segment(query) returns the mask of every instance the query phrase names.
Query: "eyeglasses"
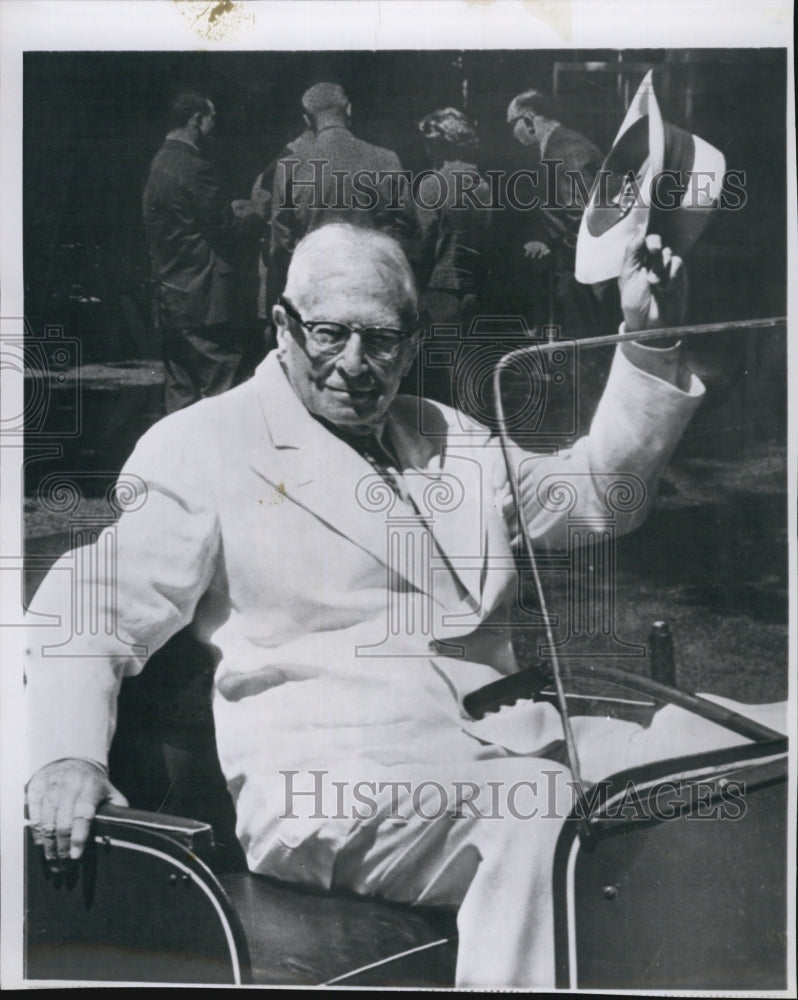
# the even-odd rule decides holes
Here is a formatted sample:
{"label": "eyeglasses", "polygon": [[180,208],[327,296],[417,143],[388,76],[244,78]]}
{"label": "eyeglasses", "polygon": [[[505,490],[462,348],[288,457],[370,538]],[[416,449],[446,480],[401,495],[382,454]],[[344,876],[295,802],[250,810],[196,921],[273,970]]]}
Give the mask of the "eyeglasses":
{"label": "eyeglasses", "polygon": [[388,361],[395,360],[404,345],[412,336],[414,332],[390,327],[375,327],[357,328],[341,323],[321,320],[315,321],[305,321],[296,308],[285,296],[280,296],[278,302],[290,317],[299,323],[307,331],[309,343],[317,356],[332,357],[342,352],[353,332],[359,333],[365,354],[370,358],[377,361]]}

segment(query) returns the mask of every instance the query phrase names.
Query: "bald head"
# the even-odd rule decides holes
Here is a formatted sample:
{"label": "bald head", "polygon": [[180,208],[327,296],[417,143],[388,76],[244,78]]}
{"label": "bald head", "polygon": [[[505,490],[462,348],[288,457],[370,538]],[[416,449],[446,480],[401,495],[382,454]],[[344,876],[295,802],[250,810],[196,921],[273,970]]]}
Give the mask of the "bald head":
{"label": "bald head", "polygon": [[405,322],[412,323],[416,316],[417,294],[413,273],[401,247],[393,238],[379,231],[347,224],[335,224],[323,226],[311,232],[297,245],[288,270],[285,294],[292,302],[310,309],[330,302],[332,298],[344,297],[352,301],[365,294],[381,297],[387,309],[396,311]]}
{"label": "bald head", "polygon": [[337,109],[345,109],[350,101],[341,86],[335,83],[323,82],[310,87],[303,95],[302,100],[303,109],[308,113],[312,114]]}
{"label": "bald head", "polygon": [[511,123],[519,117],[528,116],[537,116],[546,120],[553,120],[555,116],[553,102],[544,94],[539,91],[531,89],[516,96],[510,103],[507,110],[507,122]]}
{"label": "bald head", "polygon": [[346,125],[351,109],[350,102],[343,88],[338,84],[327,82],[322,82],[311,87],[303,94],[302,103],[306,118],[310,125],[317,130],[332,125]]}

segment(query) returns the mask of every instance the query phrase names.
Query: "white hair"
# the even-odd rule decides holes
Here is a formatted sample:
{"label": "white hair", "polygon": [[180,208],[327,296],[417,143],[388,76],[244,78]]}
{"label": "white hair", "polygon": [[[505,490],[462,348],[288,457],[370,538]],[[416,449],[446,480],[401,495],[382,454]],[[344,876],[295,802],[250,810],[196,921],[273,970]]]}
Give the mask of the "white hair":
{"label": "white hair", "polygon": [[391,236],[382,231],[346,223],[330,223],[313,230],[301,240],[295,249],[289,266],[285,290],[287,297],[301,299],[303,291],[312,286],[318,273],[331,267],[341,271],[343,280],[346,273],[367,263],[385,280],[386,290],[398,295],[414,310],[417,303],[417,289],[412,269],[400,244]]}

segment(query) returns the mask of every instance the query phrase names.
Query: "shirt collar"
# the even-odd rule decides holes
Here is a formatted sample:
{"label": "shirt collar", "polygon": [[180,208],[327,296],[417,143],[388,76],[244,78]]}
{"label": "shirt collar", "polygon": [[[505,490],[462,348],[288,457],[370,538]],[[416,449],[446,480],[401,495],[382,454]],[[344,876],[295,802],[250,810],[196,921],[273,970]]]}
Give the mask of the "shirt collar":
{"label": "shirt collar", "polygon": [[197,145],[186,138],[169,132],[166,137],[166,141],[179,142],[189,146],[199,153],[199,149]]}
{"label": "shirt collar", "polygon": [[555,121],[548,121],[536,130],[536,136],[538,139],[541,151],[541,155],[545,155],[545,149],[552,133],[556,130],[559,125],[559,123]]}
{"label": "shirt collar", "polygon": [[386,425],[384,420],[361,433],[354,432],[344,427],[336,425],[322,417],[311,413],[312,417],[334,435],[352,447],[357,451],[361,452],[369,440],[375,440],[383,450],[390,448],[386,431]]}

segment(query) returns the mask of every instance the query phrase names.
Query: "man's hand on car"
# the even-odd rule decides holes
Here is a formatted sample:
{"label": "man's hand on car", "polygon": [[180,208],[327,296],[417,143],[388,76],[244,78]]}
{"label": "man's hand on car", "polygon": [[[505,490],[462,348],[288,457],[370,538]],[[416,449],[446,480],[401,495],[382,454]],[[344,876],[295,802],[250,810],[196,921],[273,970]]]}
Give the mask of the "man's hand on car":
{"label": "man's hand on car", "polygon": [[66,758],[49,763],[34,773],[27,786],[28,814],[34,841],[43,848],[44,856],[51,872],[60,872],[69,861],[78,859],[84,850],[97,807],[106,800],[116,805],[127,806],[127,800],[110,782],[104,768],[98,764],[81,758]]}

